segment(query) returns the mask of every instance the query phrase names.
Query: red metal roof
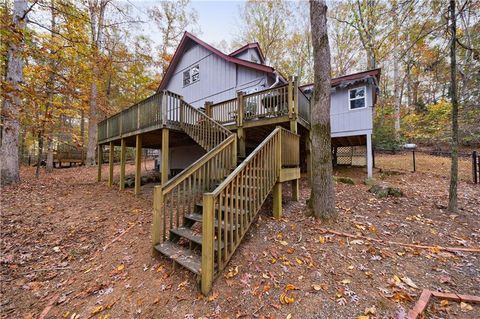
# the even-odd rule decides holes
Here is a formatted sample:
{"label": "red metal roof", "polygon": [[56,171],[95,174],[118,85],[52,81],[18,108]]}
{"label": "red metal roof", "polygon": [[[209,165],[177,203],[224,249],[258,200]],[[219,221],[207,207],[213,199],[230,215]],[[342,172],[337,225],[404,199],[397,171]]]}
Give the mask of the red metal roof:
{"label": "red metal roof", "polygon": [[212,52],[218,56],[229,62],[244,66],[245,67],[269,73],[274,73],[274,68],[265,65],[243,60],[229,55],[227,55],[210,45],[199,39],[189,32],[185,32],[177,48],[169,65],[157,91],[163,90],[173,74],[175,67],[181,58],[181,54],[186,45],[188,41],[192,41]]}
{"label": "red metal roof", "polygon": [[250,43],[245,45],[240,48],[229,54],[229,56],[233,56],[237,55],[242,52],[248,49],[256,49],[260,57],[262,65],[264,62],[265,64],[265,58],[262,51],[260,46],[258,42],[253,42],[255,43]]}

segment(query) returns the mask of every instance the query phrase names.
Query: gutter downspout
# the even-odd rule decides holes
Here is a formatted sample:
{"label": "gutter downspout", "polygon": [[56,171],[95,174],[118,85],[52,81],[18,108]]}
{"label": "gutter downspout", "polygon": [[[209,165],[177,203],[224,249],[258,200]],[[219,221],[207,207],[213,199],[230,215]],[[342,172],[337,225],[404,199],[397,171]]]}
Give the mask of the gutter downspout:
{"label": "gutter downspout", "polygon": [[275,69],[273,73],[275,74],[276,78],[275,82],[269,87],[269,89],[275,87],[280,82],[280,78],[279,74]]}

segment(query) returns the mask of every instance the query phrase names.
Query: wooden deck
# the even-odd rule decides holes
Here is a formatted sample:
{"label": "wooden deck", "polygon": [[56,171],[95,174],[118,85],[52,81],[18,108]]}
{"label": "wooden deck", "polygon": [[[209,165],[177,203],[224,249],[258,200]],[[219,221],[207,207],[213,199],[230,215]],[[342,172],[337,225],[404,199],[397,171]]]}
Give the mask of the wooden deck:
{"label": "wooden deck", "polygon": [[[277,126],[281,126],[293,128],[299,125],[308,131],[310,127],[310,101],[298,87],[297,80],[292,80],[288,84],[245,95],[239,94],[236,98],[214,104],[206,102],[205,107],[205,113],[227,129],[231,131],[236,131],[239,136],[239,143],[243,143],[243,134],[248,131],[251,137],[261,130],[256,129],[262,126],[270,132]],[[161,91],[123,111],[108,118],[98,124],[98,144],[102,145],[111,142],[116,146],[120,145],[121,138],[125,140],[126,146],[134,147],[136,142],[135,136],[142,135],[143,147],[154,148],[161,148],[161,129],[166,128],[170,129],[170,140],[171,146],[193,144],[191,140],[181,127],[184,121],[181,109],[181,96],[168,91]],[[256,142],[260,142],[261,138],[253,138]]]}

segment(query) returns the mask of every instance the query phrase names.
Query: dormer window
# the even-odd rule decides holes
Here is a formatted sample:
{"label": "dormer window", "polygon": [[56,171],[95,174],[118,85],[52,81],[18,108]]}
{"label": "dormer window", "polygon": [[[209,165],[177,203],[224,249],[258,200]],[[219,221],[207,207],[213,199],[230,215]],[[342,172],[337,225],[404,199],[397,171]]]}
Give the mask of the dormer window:
{"label": "dormer window", "polygon": [[196,82],[199,81],[199,65],[196,65],[188,69],[183,72],[183,85],[186,86],[187,86]]}
{"label": "dormer window", "polygon": [[348,91],[349,95],[349,108],[350,110],[361,109],[366,107],[366,102],[365,98],[366,94],[365,95],[366,88],[364,87],[361,87],[357,88],[351,89]]}

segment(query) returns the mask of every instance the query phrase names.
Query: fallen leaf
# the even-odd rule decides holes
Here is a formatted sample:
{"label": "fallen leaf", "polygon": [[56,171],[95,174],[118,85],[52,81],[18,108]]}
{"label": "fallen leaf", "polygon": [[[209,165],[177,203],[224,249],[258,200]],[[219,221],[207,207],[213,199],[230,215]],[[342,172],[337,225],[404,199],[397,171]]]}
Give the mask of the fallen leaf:
{"label": "fallen leaf", "polygon": [[280,296],[280,303],[283,304],[290,304],[294,302],[296,300],[292,297],[288,297],[286,293],[282,293]]}
{"label": "fallen leaf", "polygon": [[239,266],[236,266],[234,269],[233,267],[229,269],[229,271],[225,276],[225,278],[230,279],[228,278],[232,278],[237,275],[239,270]]}
{"label": "fallen leaf", "polygon": [[219,295],[219,293],[217,292],[212,293],[208,298],[208,301],[214,301]]}
{"label": "fallen leaf", "polygon": [[367,315],[361,315],[356,318],[358,319],[367,319],[371,318]]}
{"label": "fallen leaf", "polygon": [[287,246],[288,244],[288,242],[284,241],[279,241],[280,244],[284,246]]}
{"label": "fallen leaf", "polygon": [[366,307],[364,311],[364,314],[367,315],[375,315],[376,313],[376,309],[375,305],[374,305],[370,307]]}
{"label": "fallen leaf", "polygon": [[124,270],[125,267],[124,264],[122,264],[117,267],[117,271],[121,271]]}
{"label": "fallen leaf", "polygon": [[473,310],[473,308],[470,304],[463,302],[460,303],[460,308],[462,312],[467,312]]}
{"label": "fallen leaf", "polygon": [[347,285],[345,284],[350,284],[351,282],[351,280],[347,279],[345,279],[341,281],[341,283]]}
{"label": "fallen leaf", "polygon": [[406,277],[402,277],[401,279],[404,283],[413,288],[419,289],[418,288],[418,287],[410,278]]}
{"label": "fallen leaf", "polygon": [[285,291],[293,290],[297,290],[299,288],[297,288],[292,284],[287,284],[286,288],[285,286]]}
{"label": "fallen leaf", "polygon": [[92,317],[93,316],[99,313],[104,310],[104,307],[100,305],[100,306],[95,307],[91,312]]}

